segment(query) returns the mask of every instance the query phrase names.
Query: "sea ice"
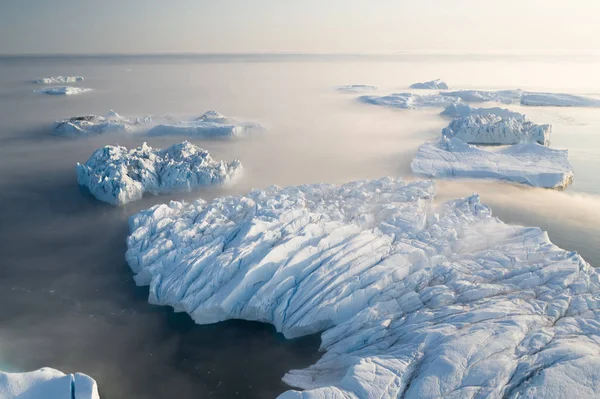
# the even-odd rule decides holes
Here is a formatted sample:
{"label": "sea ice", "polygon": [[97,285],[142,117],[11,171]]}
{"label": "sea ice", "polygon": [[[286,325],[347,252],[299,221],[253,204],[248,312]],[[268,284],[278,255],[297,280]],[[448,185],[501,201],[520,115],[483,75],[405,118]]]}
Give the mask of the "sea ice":
{"label": "sea ice", "polygon": [[175,192],[186,192],[203,186],[229,184],[242,174],[242,165],[238,159],[229,163],[213,160],[206,151],[186,141],[161,150],[151,148],[145,143],[140,147],[130,150],[120,146],[106,146],[95,151],[85,164],[77,164],[77,179],[79,184],[86,187],[97,199],[113,205],[120,205],[141,199],[145,192],[155,194]]}
{"label": "sea ice", "polygon": [[473,144],[495,144],[503,145],[536,142],[543,145],[549,145],[551,134],[551,125],[538,125],[523,119],[516,119],[512,117],[501,117],[494,114],[475,114],[473,115],[456,118],[442,131],[442,136],[450,138],[455,137],[465,142]]}
{"label": "sea ice", "polygon": [[569,107],[600,107],[600,100],[576,95],[555,93],[523,93],[521,100],[521,105],[534,106],[546,106]]}
{"label": "sea ice", "polygon": [[62,86],[60,87],[52,87],[38,90],[38,92],[45,94],[52,95],[76,95],[93,90],[88,88],[83,88],[68,86]]}
{"label": "sea ice", "polygon": [[263,132],[264,128],[259,124],[247,122],[240,122],[225,116],[215,111],[208,111],[200,117],[190,121],[184,121],[172,123],[159,124],[151,129],[148,134],[152,136],[169,135],[181,135],[210,138],[227,138],[240,137],[256,133]]}
{"label": "sea ice", "polygon": [[476,195],[435,205],[433,182],[419,181],[407,183],[391,178],[335,186],[327,184],[256,190],[244,196],[155,206],[132,217],[126,257],[138,285],[149,285],[149,301],[187,312],[197,323],[206,324],[229,319],[244,319],[271,323],[288,338],[321,332],[323,357],[313,366],[285,374],[285,383],[306,390],[285,392],[281,398],[455,398],[596,397],[600,389],[600,275],[578,255],[553,245],[545,232],[537,228],[508,225],[493,217],[489,208]]}
{"label": "sea ice", "polygon": [[452,118],[459,117],[463,117],[473,115],[496,115],[505,118],[513,118],[522,121],[526,121],[526,116],[523,114],[503,108],[498,107],[484,108],[475,108],[466,104],[456,103],[458,104],[452,104],[445,108],[445,110],[440,113],[440,115],[452,117]]}
{"label": "sea ice", "polygon": [[90,377],[81,373],[69,374],[67,375],[57,370],[49,368],[43,368],[35,371],[20,373],[14,373],[0,372],[0,398],[5,399],[99,399],[98,389],[95,381]]}
{"label": "sea ice", "polygon": [[59,84],[74,83],[79,82],[84,80],[85,79],[81,76],[59,76],[55,77],[46,77],[35,81],[35,83],[40,84]]}
{"label": "sea ice", "polygon": [[111,110],[106,116],[94,115],[89,115],[77,117],[73,117],[68,119],[55,122],[54,127],[54,134],[66,137],[79,137],[100,134],[108,132],[133,132],[149,126],[152,122],[152,118],[145,118],[133,120],[126,118]]}
{"label": "sea ice", "polygon": [[364,85],[343,85],[345,86],[340,86],[336,88],[337,91],[351,93],[360,93],[365,92],[376,91],[377,87],[376,86]]}
{"label": "sea ice", "polygon": [[563,188],[570,184],[573,178],[573,169],[568,159],[568,151],[552,149],[535,143],[531,144],[518,144],[495,150],[478,148],[468,144],[456,138],[443,138],[435,142],[426,143],[420,147],[411,165],[413,172],[430,177],[447,178],[484,178],[510,181],[527,185],[548,188]]}
{"label": "sea ice", "polygon": [[427,107],[446,107],[450,105],[462,101],[458,98],[445,96],[438,94],[419,95],[410,93],[396,93],[385,96],[362,96],[358,98],[359,101],[371,104],[405,109],[409,109]]}
{"label": "sea ice", "polygon": [[520,101],[522,94],[522,90],[511,90],[491,91],[469,90],[457,90],[459,91],[445,92],[441,92],[440,95],[458,98],[468,103],[493,102],[497,102],[507,104],[515,103]]}
{"label": "sea ice", "polygon": [[449,89],[449,86],[444,82],[440,79],[435,79],[435,80],[424,82],[415,83],[410,86],[411,89],[418,89],[445,90]]}

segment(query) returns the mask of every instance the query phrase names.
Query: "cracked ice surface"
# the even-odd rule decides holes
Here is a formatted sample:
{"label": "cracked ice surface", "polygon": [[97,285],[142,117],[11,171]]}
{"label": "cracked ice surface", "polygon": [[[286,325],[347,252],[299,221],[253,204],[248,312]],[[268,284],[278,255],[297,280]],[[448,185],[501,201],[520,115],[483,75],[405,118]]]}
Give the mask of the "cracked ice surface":
{"label": "cracked ice surface", "polygon": [[289,371],[283,381],[306,390],[284,392],[281,398],[408,398],[595,397],[600,389],[600,281],[597,272],[575,253],[562,250],[550,242],[546,233],[537,228],[508,225],[491,216],[491,211],[476,195],[433,206],[434,183],[423,181],[407,183],[391,178],[342,185],[312,185],[254,191],[244,196],[156,206],[131,217],[126,258],[139,285],[150,285],[149,301],[189,313],[200,325],[234,318],[269,322],[289,338],[322,331],[323,358],[307,369]]}
{"label": "cracked ice surface", "polygon": [[498,102],[508,104],[519,102],[523,93],[521,90],[510,90],[492,91],[470,90],[457,90],[459,91],[445,92],[441,92],[440,95],[458,98],[468,103],[493,102]]}
{"label": "cracked ice surface", "polygon": [[20,373],[14,373],[0,372],[0,398],[7,399],[99,399],[98,389],[95,381],[90,377],[81,373],[69,374],[67,375],[57,370],[49,368],[43,368],[35,371]]}
{"label": "cracked ice surface", "polygon": [[442,132],[443,136],[449,138],[457,138],[468,143],[475,144],[501,144],[538,143],[544,145],[549,145],[551,134],[551,125],[538,125],[526,120],[524,118],[516,119],[512,117],[503,117],[492,114],[476,114],[454,119]]}
{"label": "cracked ice surface", "polygon": [[95,151],[85,164],[77,164],[77,179],[79,184],[87,188],[97,199],[115,205],[120,205],[140,199],[146,191],[153,194],[176,192],[186,192],[204,186],[233,183],[242,174],[242,165],[238,159],[229,163],[213,160],[208,152],[186,141],[161,150],[149,147],[146,143],[135,149],[130,150],[121,146],[106,146]]}
{"label": "cracked ice surface", "polygon": [[442,115],[454,118],[459,117],[463,117],[473,115],[494,115],[505,118],[513,118],[522,121],[526,121],[526,116],[523,114],[503,108],[498,107],[482,108],[476,108],[466,104],[457,103],[448,106],[439,114]]}
{"label": "cracked ice surface", "polygon": [[534,106],[549,106],[572,107],[600,107],[600,100],[576,95],[555,93],[523,93],[521,100],[521,105]]}
{"label": "cracked ice surface", "polygon": [[75,117],[55,122],[54,127],[54,134],[60,136],[72,138],[100,134],[108,132],[133,132],[149,126],[152,122],[151,118],[147,118],[132,120],[122,116],[111,110],[106,116],[96,115],[90,115]]}
{"label": "cracked ice surface", "polygon": [[474,178],[483,178],[505,180],[538,187],[553,188],[564,188],[571,183],[574,174],[566,150],[558,150],[535,144],[518,144],[493,151],[475,147],[455,138],[443,138],[435,142],[426,143],[420,147],[411,164],[412,172],[431,177]]}
{"label": "cracked ice surface", "polygon": [[255,133],[260,133],[265,130],[261,125],[249,122],[241,122],[225,116],[215,111],[209,111],[201,116],[191,121],[183,121],[172,123],[159,124],[148,131],[149,136],[176,135],[184,135],[197,137],[214,138],[229,138],[246,136]]}
{"label": "cracked ice surface", "polygon": [[85,79],[81,76],[59,76],[55,77],[46,77],[35,81],[35,83],[40,84],[57,84],[74,83],[79,82],[84,80]]}
{"label": "cracked ice surface", "polygon": [[67,96],[80,94],[86,92],[90,91],[93,89],[68,86],[63,86],[59,87],[52,87],[38,90],[38,92],[49,95],[65,95]]}
{"label": "cracked ice surface", "polygon": [[420,95],[409,93],[395,93],[385,96],[362,96],[358,98],[359,101],[375,105],[385,106],[397,108],[408,109],[427,107],[446,107],[450,105],[462,101],[458,98],[445,96],[438,94]]}
{"label": "cracked ice surface", "polygon": [[435,80],[423,82],[415,83],[410,86],[410,88],[415,89],[424,89],[439,90],[437,89],[445,90],[449,89],[449,87],[445,82],[440,79],[435,79]]}

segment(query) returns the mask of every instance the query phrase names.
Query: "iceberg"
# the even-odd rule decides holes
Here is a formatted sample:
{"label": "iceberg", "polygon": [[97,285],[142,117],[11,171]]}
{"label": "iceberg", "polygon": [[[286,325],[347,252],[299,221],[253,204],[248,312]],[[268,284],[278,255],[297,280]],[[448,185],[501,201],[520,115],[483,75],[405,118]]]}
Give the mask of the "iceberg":
{"label": "iceberg", "polygon": [[521,105],[534,106],[546,106],[569,107],[600,107],[600,100],[586,97],[568,94],[550,93],[523,93],[521,100]]}
{"label": "iceberg", "polygon": [[37,91],[44,94],[53,95],[67,95],[67,96],[80,94],[86,92],[93,90],[88,88],[83,88],[68,86],[63,86],[59,87],[54,87],[41,89]]}
{"label": "iceberg", "polygon": [[561,189],[569,185],[572,181],[574,175],[572,166],[568,160],[568,151],[552,149],[535,143],[531,144],[518,144],[500,149],[496,151],[482,149],[468,144],[456,138],[443,138],[438,141],[427,143],[421,146],[411,164],[414,173],[430,177],[447,178],[481,178],[503,180],[538,187]]}
{"label": "iceberg", "polygon": [[374,91],[378,90],[376,86],[364,85],[343,85],[345,86],[340,86],[336,88],[337,91],[351,93],[357,93]]}
{"label": "iceberg", "polygon": [[242,165],[238,159],[228,163],[213,160],[208,152],[184,140],[183,143],[173,145],[163,150],[150,148],[146,143],[135,149],[130,150],[121,146],[106,146],[95,151],[85,164],[77,164],[77,180],[80,185],[85,187],[98,199],[113,205],[122,205],[142,198],[143,194],[147,192],[157,195],[162,193],[181,192],[188,192],[200,187],[214,185],[232,184],[242,173]]}
{"label": "iceberg", "polygon": [[14,373],[0,372],[0,398],[7,399],[99,399],[97,384],[91,377],[81,373],[69,374],[65,374],[57,370],[49,368],[43,368],[35,371],[20,373]]}
{"label": "iceberg", "polygon": [[519,90],[484,91],[476,90],[458,90],[460,91],[442,92],[439,95],[459,98],[465,102],[470,103],[493,102],[497,102],[507,104],[511,104],[520,101],[523,92]]}
{"label": "iceberg", "polygon": [[482,108],[475,108],[466,104],[456,103],[458,104],[452,104],[445,108],[439,115],[455,118],[458,117],[463,117],[473,115],[495,115],[504,118],[513,118],[522,121],[526,121],[526,116],[521,113],[498,107]]}
{"label": "iceberg", "polygon": [[289,371],[282,380],[305,391],[288,391],[279,397],[284,399],[349,398],[455,398],[596,397],[600,389],[600,275],[577,254],[555,246],[541,229],[506,224],[492,216],[491,210],[475,195],[436,205],[434,183],[426,181],[405,182],[392,178],[337,185],[321,184],[257,190],[242,196],[218,198],[212,201],[176,202],[155,206],[131,217],[126,257],[138,285],[149,285],[149,301],[187,312],[197,323],[207,324],[229,319],[244,319],[271,323],[288,338],[321,332],[323,357],[307,369]]}
{"label": "iceberg", "polygon": [[85,79],[81,76],[59,76],[55,77],[47,77],[34,81],[34,83],[41,84],[59,84],[74,83],[79,82],[84,80]]}
{"label": "iceberg", "polygon": [[450,105],[461,101],[459,98],[444,96],[440,94],[420,95],[409,93],[394,93],[386,96],[362,96],[358,98],[359,101],[375,105],[385,106],[397,108],[408,109],[427,107],[446,107]]}
{"label": "iceberg", "polygon": [[149,126],[153,119],[148,117],[131,120],[118,114],[112,110],[106,116],[94,115],[88,115],[71,118],[55,122],[53,132],[55,135],[72,138],[100,134],[108,132],[133,132]]}
{"label": "iceberg", "polygon": [[442,131],[442,136],[450,138],[457,138],[465,142],[473,144],[484,144],[503,145],[523,143],[531,143],[536,142],[543,145],[549,145],[551,134],[551,125],[538,125],[523,119],[516,119],[512,117],[501,117],[494,114],[476,114],[468,116],[456,118]]}
{"label": "iceberg", "polygon": [[435,79],[435,80],[424,82],[415,83],[410,86],[411,89],[422,89],[441,90],[445,90],[449,89],[449,86],[444,82],[440,79]]}
{"label": "iceberg", "polygon": [[200,117],[190,121],[160,124],[149,130],[148,134],[151,136],[174,135],[182,135],[207,138],[228,138],[241,137],[256,133],[260,133],[265,130],[261,125],[249,122],[240,122],[224,116],[216,111],[208,111]]}

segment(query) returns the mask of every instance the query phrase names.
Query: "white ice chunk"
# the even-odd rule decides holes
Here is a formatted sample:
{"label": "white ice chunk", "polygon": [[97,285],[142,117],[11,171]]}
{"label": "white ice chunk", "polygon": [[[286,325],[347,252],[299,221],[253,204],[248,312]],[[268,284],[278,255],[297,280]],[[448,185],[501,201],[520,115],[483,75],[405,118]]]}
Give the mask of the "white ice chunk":
{"label": "white ice chunk", "polygon": [[435,80],[423,82],[415,83],[410,86],[411,89],[422,89],[441,90],[445,90],[449,89],[449,86],[444,82],[440,79],[435,79]]}
{"label": "white ice chunk", "polygon": [[475,147],[455,138],[449,139],[443,138],[438,141],[424,144],[419,149],[411,165],[413,172],[430,177],[447,178],[481,178],[503,180],[539,187],[552,188],[564,188],[572,181],[574,173],[566,150],[558,150],[535,144],[519,144],[494,150]]}
{"label": "white ice chunk", "polygon": [[78,137],[101,134],[108,132],[133,132],[148,127],[152,122],[152,118],[149,117],[132,120],[122,116],[112,110],[106,116],[96,115],[89,115],[71,118],[55,122],[53,132],[55,135],[67,137]]}
{"label": "white ice chunk", "polygon": [[241,122],[225,116],[215,111],[208,111],[200,117],[190,121],[160,124],[152,128],[148,133],[150,136],[173,135],[181,135],[208,138],[228,138],[241,137],[256,133],[260,133],[265,130],[261,125],[249,122]]}
{"label": "white ice chunk", "polygon": [[49,368],[43,368],[35,371],[20,373],[14,373],[0,372],[0,398],[5,399],[99,399],[97,384],[92,378],[84,374],[79,373],[71,374],[65,374],[57,370]]}
{"label": "white ice chunk", "polygon": [[61,84],[74,83],[79,82],[84,80],[85,79],[81,76],[59,76],[55,77],[47,77],[40,79],[36,80],[35,83],[40,84]]}
{"label": "white ice chunk", "polygon": [[552,93],[523,93],[521,100],[521,105],[534,106],[546,106],[569,107],[600,107],[600,100],[592,98],[568,94]]}
{"label": "white ice chunk", "polygon": [[501,117],[494,114],[476,114],[468,116],[455,118],[442,132],[442,136],[450,138],[457,138],[465,142],[473,144],[494,144],[503,145],[525,143],[532,143],[536,142],[543,145],[549,145],[551,134],[551,125],[546,124],[542,125],[537,125],[532,122],[524,120],[524,118],[516,119],[512,117]]}
{"label": "white ice chunk", "polygon": [[[218,198],[210,202],[172,203],[156,206],[131,217],[126,258],[139,285],[149,285],[149,301],[187,312],[197,323],[206,324],[234,318],[269,322],[289,338],[322,331],[322,358],[311,367],[286,373],[283,381],[306,391],[284,393],[281,398],[428,398],[499,397],[592,398],[600,391],[600,275],[577,254],[552,245],[546,233],[537,228],[508,225],[491,216],[491,211],[475,195],[434,206],[432,182],[404,182],[392,178],[341,185],[311,185],[254,191],[244,196]],[[540,151],[552,151],[539,145]]]}
{"label": "white ice chunk", "polygon": [[459,117],[463,117],[473,115],[494,115],[505,118],[513,118],[522,121],[526,121],[526,116],[521,113],[498,107],[482,108],[475,108],[467,104],[456,103],[448,106],[445,110],[440,113],[440,115],[452,117],[452,118]]}
{"label": "white ice chunk", "polygon": [[336,88],[337,91],[351,93],[358,93],[376,91],[377,87],[376,86],[364,85],[344,85]]}
{"label": "white ice chunk", "polygon": [[37,92],[49,95],[67,95],[67,96],[80,94],[86,92],[90,91],[93,89],[68,86],[56,86],[58,87],[53,87],[37,90]]}
{"label": "white ice chunk", "polygon": [[358,98],[359,101],[371,104],[390,107],[406,109],[429,107],[446,107],[450,105],[462,101],[458,98],[445,96],[438,94],[420,95],[409,93],[396,93],[385,96],[362,96]]}
{"label": "white ice chunk", "polygon": [[141,147],[132,150],[119,146],[109,146],[96,150],[85,164],[77,164],[77,179],[79,184],[86,187],[98,199],[116,206],[141,199],[145,192],[154,194],[189,191],[203,186],[229,184],[241,175],[242,167],[239,159],[229,163],[213,160],[206,151],[186,141],[161,150],[153,149],[144,143]]}
{"label": "white ice chunk", "polygon": [[468,103],[493,102],[498,102],[508,104],[519,102],[522,94],[522,90],[510,90],[492,91],[470,90],[457,90],[459,91],[445,92],[441,92],[440,95],[458,98]]}

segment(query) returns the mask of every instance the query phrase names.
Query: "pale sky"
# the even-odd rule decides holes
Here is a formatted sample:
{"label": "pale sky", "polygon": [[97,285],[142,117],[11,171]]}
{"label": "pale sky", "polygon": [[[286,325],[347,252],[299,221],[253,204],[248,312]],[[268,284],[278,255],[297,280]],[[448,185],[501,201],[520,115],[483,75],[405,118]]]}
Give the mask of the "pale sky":
{"label": "pale sky", "polygon": [[552,51],[558,49],[600,51],[600,0],[64,0],[0,0],[0,54],[36,53],[176,53],[180,52],[239,53],[269,52],[342,53],[383,53],[401,51],[426,51],[430,50],[475,52],[531,49]]}

